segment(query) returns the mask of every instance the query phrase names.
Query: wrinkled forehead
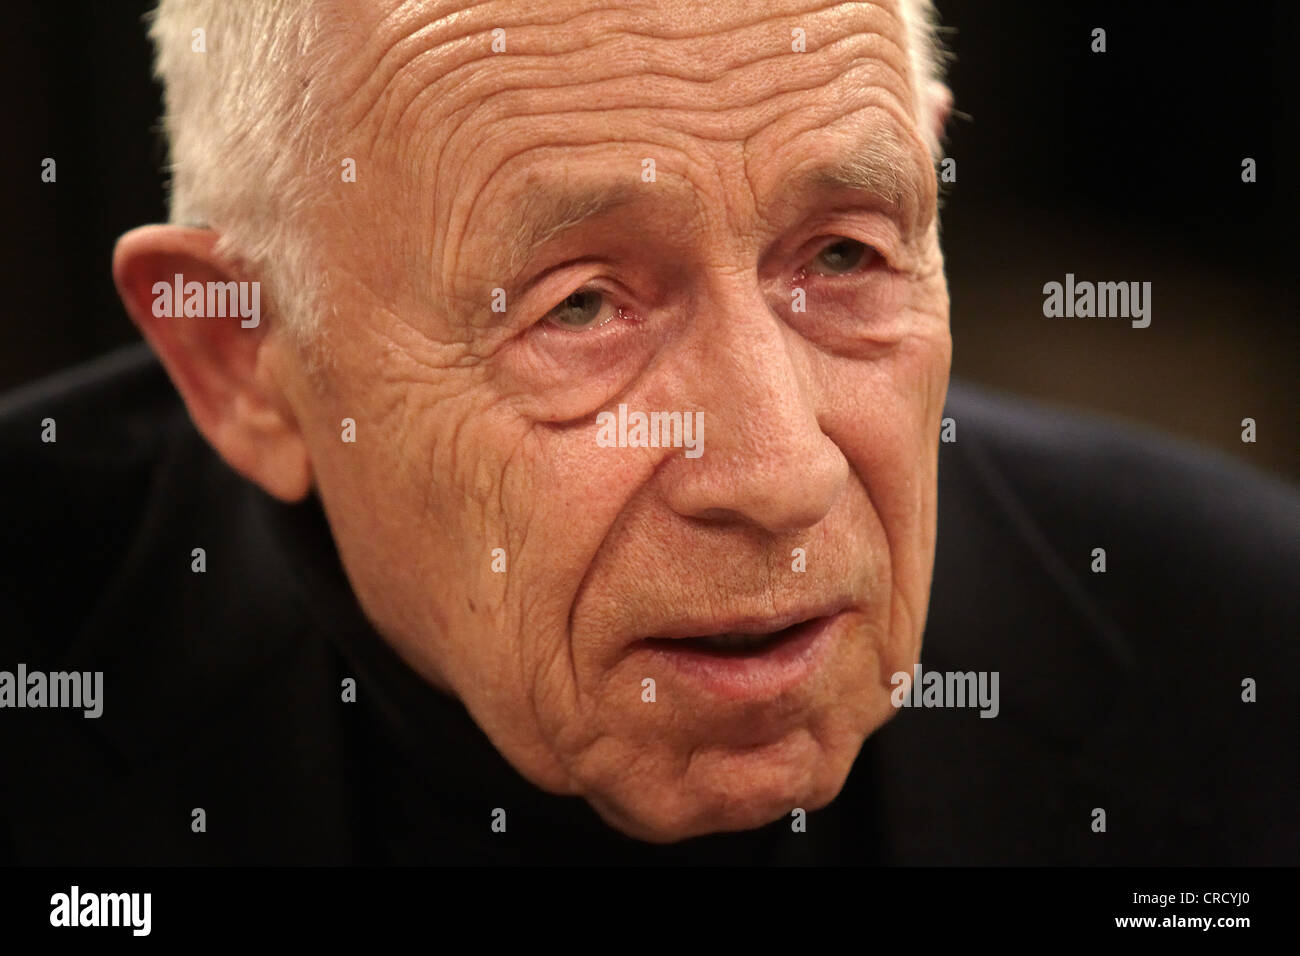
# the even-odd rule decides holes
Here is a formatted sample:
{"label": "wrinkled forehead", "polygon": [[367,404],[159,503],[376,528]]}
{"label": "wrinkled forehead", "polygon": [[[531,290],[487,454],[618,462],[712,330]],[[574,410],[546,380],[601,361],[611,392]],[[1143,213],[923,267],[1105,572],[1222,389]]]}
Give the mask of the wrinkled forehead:
{"label": "wrinkled forehead", "polygon": [[443,246],[454,246],[478,218],[529,208],[531,197],[554,192],[582,200],[601,191],[584,180],[641,174],[645,158],[654,158],[670,195],[675,173],[700,171],[677,185],[698,191],[725,161],[739,167],[754,197],[773,195],[785,179],[840,141],[853,151],[884,143],[884,155],[918,167],[929,163],[914,111],[915,96],[906,47],[908,31],[897,1],[831,5],[803,0],[681,2],[677,0],[561,0],[482,3],[412,1],[351,6],[353,46],[340,74],[340,122],[403,182],[402,200],[428,213]]}

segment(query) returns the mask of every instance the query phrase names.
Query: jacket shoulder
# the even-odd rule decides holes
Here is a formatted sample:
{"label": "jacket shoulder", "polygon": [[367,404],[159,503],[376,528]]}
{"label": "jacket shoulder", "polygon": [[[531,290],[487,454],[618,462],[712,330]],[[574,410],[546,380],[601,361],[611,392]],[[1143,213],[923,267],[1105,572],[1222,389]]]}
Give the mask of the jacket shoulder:
{"label": "jacket shoulder", "polygon": [[[962,456],[999,492],[1014,500],[1040,528],[1047,529],[1053,544],[1066,563],[1092,581],[1125,579],[1141,585],[1147,601],[1169,592],[1185,595],[1191,605],[1204,606],[1210,593],[1251,595],[1278,608],[1280,600],[1293,609],[1293,574],[1300,557],[1300,494],[1295,487],[1236,459],[1141,428],[1049,408],[963,385],[951,390],[946,413],[957,421],[958,445],[965,443]],[[1097,548],[1104,550],[1108,579],[1093,570]]]}
{"label": "jacket shoulder", "polygon": [[[1056,860],[1222,864],[1294,863],[1300,851],[1294,807],[1300,796],[1300,774],[1290,756],[1300,725],[1294,706],[1300,650],[1293,636],[1300,609],[1294,571],[1300,564],[1300,499],[1294,487],[1233,459],[1140,429],[1049,409],[960,386],[951,392],[946,414],[956,421],[956,442],[941,447],[936,584],[950,600],[931,607],[937,634],[959,661],[974,657],[1004,671],[1003,699],[1033,737],[1063,741],[1053,759],[1041,747],[1032,758],[1058,767],[1057,776],[1026,783],[1029,793],[1059,788],[1059,808],[1084,799],[1126,821],[1127,829],[1102,841],[1063,836],[1076,830],[1055,819],[1030,832],[1039,849],[1057,839]],[[1034,765],[1020,751],[1013,769]]]}
{"label": "jacket shoulder", "polygon": [[151,479],[170,438],[188,422],[183,406],[161,366],[144,345],[128,347],[11,392],[0,399],[0,452],[6,546],[0,559],[0,597],[13,624],[8,630],[19,654],[27,650],[38,632],[47,652],[51,640],[70,640],[135,534],[149,500]]}

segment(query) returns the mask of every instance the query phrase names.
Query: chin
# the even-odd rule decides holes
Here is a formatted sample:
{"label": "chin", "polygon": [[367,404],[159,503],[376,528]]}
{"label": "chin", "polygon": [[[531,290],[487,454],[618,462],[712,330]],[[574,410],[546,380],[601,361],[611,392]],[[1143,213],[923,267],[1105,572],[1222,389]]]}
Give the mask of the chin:
{"label": "chin", "polygon": [[613,800],[589,799],[606,822],[627,835],[650,843],[671,843],[712,833],[752,830],[789,817],[796,807],[811,813],[831,803],[841,791],[864,737],[856,736],[830,747],[806,729],[771,744],[745,749],[698,750],[674,757],[673,764],[685,764],[686,772],[670,782],[631,778]]}

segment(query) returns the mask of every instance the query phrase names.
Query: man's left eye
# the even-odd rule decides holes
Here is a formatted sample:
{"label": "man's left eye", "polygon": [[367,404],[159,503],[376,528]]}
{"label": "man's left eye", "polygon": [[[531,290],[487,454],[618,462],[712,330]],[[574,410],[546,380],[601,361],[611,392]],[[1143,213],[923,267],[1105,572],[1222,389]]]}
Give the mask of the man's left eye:
{"label": "man's left eye", "polygon": [[546,319],[550,324],[571,331],[582,331],[600,326],[614,317],[613,313],[606,315],[607,297],[597,289],[585,288],[572,293],[566,299],[547,314]]}
{"label": "man's left eye", "polygon": [[816,274],[834,276],[843,275],[860,270],[870,265],[878,255],[874,249],[861,242],[846,238],[839,238],[822,249],[809,265],[808,270]]}

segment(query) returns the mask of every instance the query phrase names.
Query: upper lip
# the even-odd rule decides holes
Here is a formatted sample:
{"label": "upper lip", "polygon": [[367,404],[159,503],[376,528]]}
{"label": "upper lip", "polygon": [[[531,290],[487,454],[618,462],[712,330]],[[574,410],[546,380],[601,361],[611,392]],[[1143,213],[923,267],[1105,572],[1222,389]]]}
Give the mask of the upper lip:
{"label": "upper lip", "polygon": [[810,605],[783,615],[739,614],[723,617],[713,616],[707,619],[699,619],[676,622],[645,635],[643,639],[676,639],[704,637],[726,634],[759,634],[775,632],[812,620],[832,616],[846,609],[851,602],[844,600],[837,600],[814,606]]}

